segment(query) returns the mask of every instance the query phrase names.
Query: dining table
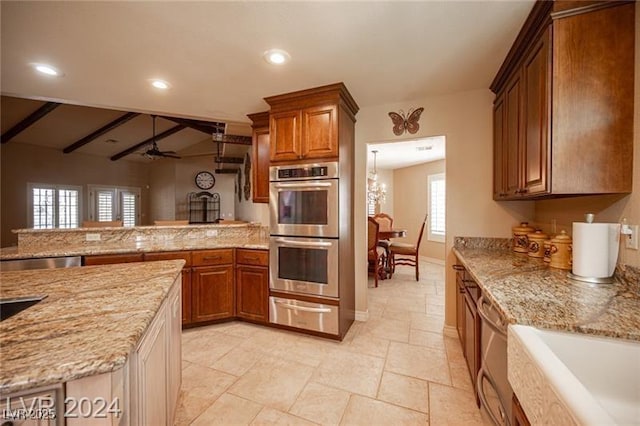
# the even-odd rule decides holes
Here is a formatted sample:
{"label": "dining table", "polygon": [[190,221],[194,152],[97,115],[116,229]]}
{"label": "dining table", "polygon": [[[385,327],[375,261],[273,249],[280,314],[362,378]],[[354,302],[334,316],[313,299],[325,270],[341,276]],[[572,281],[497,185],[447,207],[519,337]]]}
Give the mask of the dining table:
{"label": "dining table", "polygon": [[[379,240],[389,240],[392,238],[399,238],[406,237],[407,233],[406,229],[391,229],[387,230],[381,230],[378,232]],[[392,271],[392,267],[390,257],[390,250],[388,245],[384,245],[385,253],[385,264],[380,275],[379,279],[385,279],[390,278]]]}

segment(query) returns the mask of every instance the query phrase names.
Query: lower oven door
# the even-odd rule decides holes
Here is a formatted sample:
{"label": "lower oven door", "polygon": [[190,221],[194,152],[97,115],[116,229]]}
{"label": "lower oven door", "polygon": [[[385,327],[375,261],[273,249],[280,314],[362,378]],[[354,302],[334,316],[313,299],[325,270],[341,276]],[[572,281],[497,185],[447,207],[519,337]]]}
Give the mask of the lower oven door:
{"label": "lower oven door", "polygon": [[270,307],[269,314],[271,323],[289,326],[303,329],[316,331],[336,335],[339,331],[339,307],[334,305],[321,304],[308,302],[292,299],[275,297],[269,297]]}
{"label": "lower oven door", "polygon": [[338,298],[339,294],[338,289],[338,239],[287,237],[270,237],[270,289],[300,294],[313,295]]}

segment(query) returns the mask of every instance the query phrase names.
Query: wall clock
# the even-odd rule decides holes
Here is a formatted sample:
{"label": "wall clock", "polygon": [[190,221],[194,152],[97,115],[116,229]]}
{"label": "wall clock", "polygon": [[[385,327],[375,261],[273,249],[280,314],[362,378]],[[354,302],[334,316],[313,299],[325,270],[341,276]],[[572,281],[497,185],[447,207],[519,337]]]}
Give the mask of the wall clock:
{"label": "wall clock", "polygon": [[206,190],[213,188],[215,184],[215,178],[213,174],[207,171],[201,171],[196,174],[195,179],[195,183],[197,187],[201,189]]}

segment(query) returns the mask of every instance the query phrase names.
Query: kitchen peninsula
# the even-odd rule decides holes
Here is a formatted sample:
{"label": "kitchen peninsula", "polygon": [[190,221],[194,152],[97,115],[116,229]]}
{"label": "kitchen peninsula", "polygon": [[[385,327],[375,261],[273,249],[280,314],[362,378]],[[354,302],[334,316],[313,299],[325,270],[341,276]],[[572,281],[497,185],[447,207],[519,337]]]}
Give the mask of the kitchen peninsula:
{"label": "kitchen peninsula", "polygon": [[153,418],[163,423],[174,415],[180,384],[181,343],[180,330],[180,275],[184,262],[175,260],[147,263],[8,272],[1,273],[0,298],[13,298],[38,295],[47,298],[0,323],[0,352],[2,359],[0,374],[0,392],[3,404],[10,400],[11,412],[21,409],[20,401],[40,401],[38,409],[45,400],[47,407],[55,406],[54,416],[59,419],[66,413],[66,424],[81,424],[96,412],[79,414],[73,404],[83,398],[106,401],[110,408],[104,421],[111,425],[111,416],[128,418],[128,424],[155,424]]}

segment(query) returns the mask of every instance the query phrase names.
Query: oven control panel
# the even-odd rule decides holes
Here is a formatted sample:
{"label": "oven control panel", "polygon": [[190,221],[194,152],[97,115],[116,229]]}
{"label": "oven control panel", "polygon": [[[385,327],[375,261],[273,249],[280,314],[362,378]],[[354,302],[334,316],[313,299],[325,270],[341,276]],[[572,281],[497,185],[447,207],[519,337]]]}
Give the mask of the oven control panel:
{"label": "oven control panel", "polygon": [[302,165],[274,166],[270,167],[270,181],[276,181],[299,180],[312,180],[333,179],[338,178],[338,162],[329,162],[327,163],[318,163]]}
{"label": "oven control panel", "polygon": [[325,166],[318,166],[314,167],[294,168],[286,169],[282,169],[278,170],[278,179],[288,179],[314,177],[327,177],[328,173],[328,168]]}

